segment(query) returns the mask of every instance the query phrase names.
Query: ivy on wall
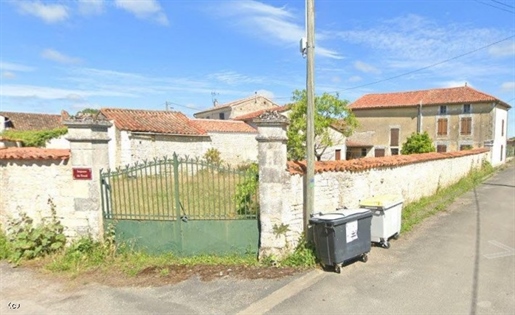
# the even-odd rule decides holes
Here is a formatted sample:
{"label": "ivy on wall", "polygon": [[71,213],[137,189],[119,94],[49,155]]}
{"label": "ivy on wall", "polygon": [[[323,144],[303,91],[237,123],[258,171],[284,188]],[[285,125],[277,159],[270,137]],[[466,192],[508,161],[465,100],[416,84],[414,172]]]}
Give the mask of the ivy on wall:
{"label": "ivy on wall", "polygon": [[49,130],[31,131],[22,131],[10,129],[0,133],[0,137],[13,141],[18,141],[22,142],[24,147],[44,147],[47,141],[65,135],[68,131],[66,127],[62,127]]}

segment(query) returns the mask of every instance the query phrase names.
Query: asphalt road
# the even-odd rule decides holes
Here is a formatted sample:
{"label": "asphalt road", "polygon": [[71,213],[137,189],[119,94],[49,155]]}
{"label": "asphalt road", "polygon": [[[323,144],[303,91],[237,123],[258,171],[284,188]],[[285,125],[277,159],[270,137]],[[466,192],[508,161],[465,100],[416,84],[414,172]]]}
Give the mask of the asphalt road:
{"label": "asphalt road", "polygon": [[114,288],[93,284],[71,288],[60,282],[41,278],[27,270],[10,268],[6,263],[0,264],[0,314],[230,314],[349,314],[365,313],[398,314],[514,314],[515,309],[515,169],[512,162],[511,167],[497,174],[473,191],[466,193],[450,206],[448,211],[427,220],[413,231],[392,242],[390,249],[373,248],[367,263],[357,262],[344,267],[341,274],[317,270],[303,275],[276,280],[244,280],[224,279],[208,282],[191,279],[175,285],[151,288]]}

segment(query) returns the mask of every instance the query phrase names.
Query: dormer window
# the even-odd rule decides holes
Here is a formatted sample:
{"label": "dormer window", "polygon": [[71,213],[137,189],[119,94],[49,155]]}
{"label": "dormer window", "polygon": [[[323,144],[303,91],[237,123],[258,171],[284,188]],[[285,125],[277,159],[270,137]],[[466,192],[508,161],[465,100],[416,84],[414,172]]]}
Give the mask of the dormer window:
{"label": "dormer window", "polygon": [[439,114],[444,115],[442,114],[447,114],[447,106],[445,105],[443,105],[439,107]]}
{"label": "dormer window", "polygon": [[464,104],[463,107],[463,113],[467,114],[471,113],[471,105],[469,104]]}

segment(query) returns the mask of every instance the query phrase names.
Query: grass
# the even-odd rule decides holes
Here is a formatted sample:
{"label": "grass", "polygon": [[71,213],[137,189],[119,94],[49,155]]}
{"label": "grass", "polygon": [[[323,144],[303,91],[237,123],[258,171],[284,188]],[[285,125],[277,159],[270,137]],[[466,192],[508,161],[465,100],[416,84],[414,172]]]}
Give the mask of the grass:
{"label": "grass", "polygon": [[178,186],[175,182],[171,165],[164,164],[152,167],[143,167],[127,173],[123,170],[112,175],[109,179],[111,190],[111,209],[110,214],[112,219],[154,219],[168,220],[177,218],[175,189],[178,188],[180,204],[179,208],[181,214],[186,213],[190,219],[236,219],[242,217],[248,218],[248,214],[238,215],[235,197],[239,186],[245,179],[245,174],[233,170],[229,170],[201,167],[191,164],[185,164],[184,169],[180,169],[178,173]]}
{"label": "grass", "polygon": [[438,190],[436,194],[428,197],[424,197],[417,201],[408,204],[403,208],[402,215],[402,223],[401,232],[406,232],[411,231],[414,227],[425,219],[439,212],[446,210],[449,205],[458,197],[464,193],[472,189],[481,183],[484,179],[496,170],[488,163],[485,163],[480,169],[471,171],[468,175],[460,180],[456,183],[448,187]]}

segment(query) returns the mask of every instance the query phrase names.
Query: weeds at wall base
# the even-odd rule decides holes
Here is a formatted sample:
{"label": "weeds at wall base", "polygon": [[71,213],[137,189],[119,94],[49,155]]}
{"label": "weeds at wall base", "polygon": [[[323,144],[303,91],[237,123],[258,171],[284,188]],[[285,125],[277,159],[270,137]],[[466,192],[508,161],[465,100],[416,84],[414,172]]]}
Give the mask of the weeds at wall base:
{"label": "weeds at wall base", "polygon": [[460,180],[456,183],[448,187],[438,190],[436,194],[428,197],[424,197],[417,201],[409,204],[405,206],[402,212],[402,223],[401,232],[407,232],[413,229],[415,225],[419,224],[425,219],[433,215],[446,210],[449,205],[458,197],[480,184],[489,176],[494,173],[496,169],[489,163],[485,161],[480,169],[471,171],[468,175]]}

